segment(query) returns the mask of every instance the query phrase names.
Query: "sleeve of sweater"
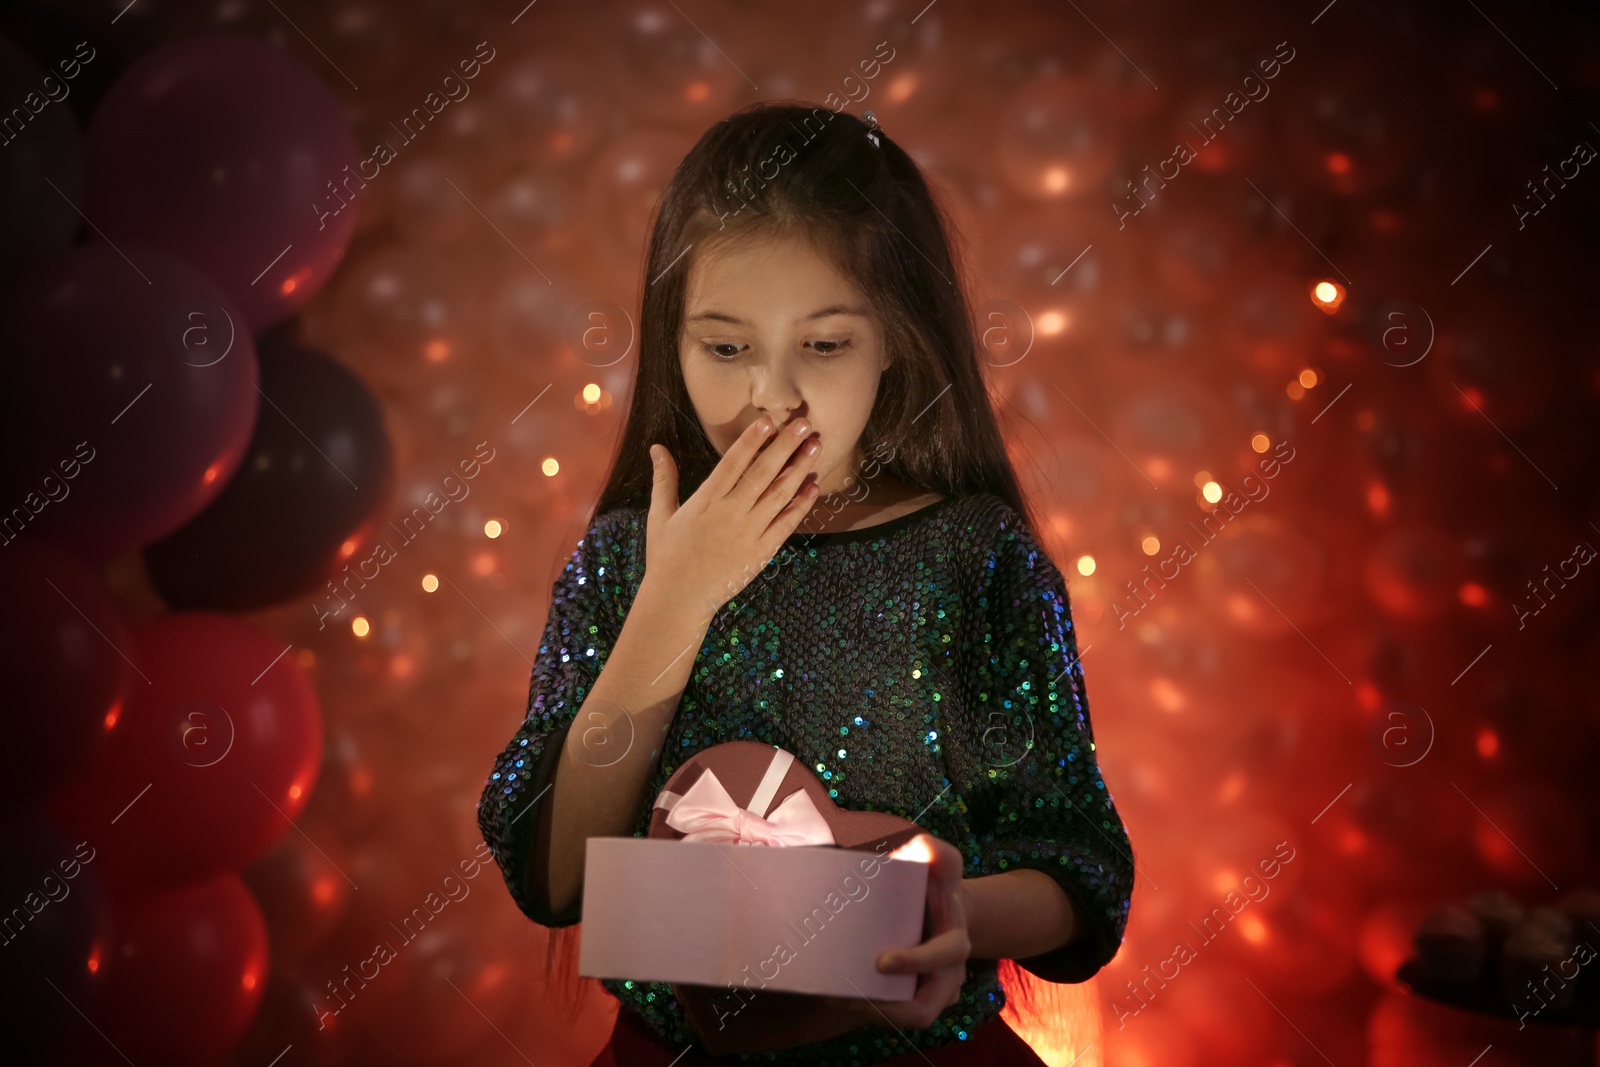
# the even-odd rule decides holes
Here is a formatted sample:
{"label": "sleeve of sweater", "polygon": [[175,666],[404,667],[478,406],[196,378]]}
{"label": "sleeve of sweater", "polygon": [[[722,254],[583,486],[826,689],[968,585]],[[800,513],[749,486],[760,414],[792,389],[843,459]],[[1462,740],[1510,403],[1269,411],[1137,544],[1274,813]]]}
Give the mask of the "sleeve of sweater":
{"label": "sleeve of sweater", "polygon": [[612,526],[597,519],[580,541],[553,585],[548,618],[532,669],[527,707],[520,725],[496,759],[477,808],[478,825],[517,906],[533,921],[548,927],[569,926],[581,921],[581,901],[559,913],[551,910],[547,896],[546,866],[550,829],[550,790],[565,738],[619,634],[622,621],[608,588],[619,579],[618,546]]}
{"label": "sleeve of sweater", "polygon": [[980,843],[980,875],[1030,867],[1049,874],[1062,888],[1085,924],[1078,937],[1050,952],[1014,962],[1039,978],[1056,983],[1084,982],[1112,959],[1121,944],[1128,916],[1135,869],[1130,842],[1099,768],[1065,579],[1015,510],[1006,506],[993,542],[980,559],[975,617],[982,627],[973,683],[978,712],[985,724],[986,776],[989,787],[973,811],[973,827]]}

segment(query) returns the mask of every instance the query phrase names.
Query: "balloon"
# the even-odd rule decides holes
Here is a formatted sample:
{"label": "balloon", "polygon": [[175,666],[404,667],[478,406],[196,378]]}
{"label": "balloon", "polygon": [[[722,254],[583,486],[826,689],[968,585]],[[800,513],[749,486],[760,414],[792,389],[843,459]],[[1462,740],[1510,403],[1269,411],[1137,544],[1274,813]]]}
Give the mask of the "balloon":
{"label": "balloon", "polygon": [[180,529],[144,549],[152,583],[174,609],[248,610],[286,602],[318,589],[363,540],[361,535],[390,494],[395,463],[379,404],[359,378],[335,360],[308,348],[285,347],[264,355],[261,362],[262,405],[251,444],[235,476],[205,510]]}
{"label": "balloon", "polygon": [[326,980],[312,966],[308,976],[284,967],[275,946],[272,950],[273,967],[258,1009],[248,1029],[231,1050],[231,1062],[238,1067],[261,1067],[270,1063],[292,1045],[295,1067],[339,1067],[351,1061],[353,1052],[349,1026],[338,1021],[336,1016],[318,1011],[328,997],[326,990],[318,984]]}
{"label": "balloon", "polygon": [[0,549],[0,601],[13,618],[27,623],[11,626],[0,646],[0,691],[6,692],[5,717],[6,744],[0,747],[0,800],[10,806],[39,797],[99,756],[118,725],[130,684],[142,684],[125,655],[132,641],[102,580],[88,566],[60,549],[26,536]]}
{"label": "balloon", "polygon": [[263,912],[269,930],[273,956],[279,962],[302,959],[324,940],[344,917],[355,888],[347,876],[343,846],[334,828],[323,821],[301,818],[298,833],[286,834],[273,849],[243,873]]}
{"label": "balloon", "polygon": [[4,1031],[6,1062],[27,1063],[63,1062],[49,1056],[83,1026],[82,1012],[93,1017],[103,993],[110,967],[117,962],[111,950],[111,920],[100,876],[94,865],[96,852],[93,841],[77,843],[48,823],[28,818],[0,824],[0,898],[7,908],[0,962],[0,1030]]}
{"label": "balloon", "polygon": [[[73,113],[59,97],[71,83],[62,81],[55,71],[48,75],[0,36],[0,97],[9,109],[0,138],[0,254],[0,279],[11,278],[38,261],[68,247],[82,223],[76,207],[82,204],[85,179],[83,139]],[[56,87],[50,96],[41,90],[42,86]],[[76,63],[70,50],[62,58]]]}
{"label": "balloon", "polygon": [[241,37],[206,35],[177,40],[139,58],[107,95],[88,132],[88,214],[112,243],[141,242],[161,247],[190,261],[226,290],[256,330],[287,316],[319,290],[341,260],[355,225],[355,211],[343,210],[379,172],[380,162],[362,158],[340,103],[317,78],[283,52]]}
{"label": "balloon", "polygon": [[[98,243],[71,249],[44,263],[0,307],[8,358],[0,368],[0,452],[9,460],[0,477],[6,507],[21,501],[33,515],[26,530],[99,562],[165,535],[189,520],[220,492],[241,460],[256,421],[258,368],[255,350],[244,320],[230,299],[190,266],[155,248],[125,243],[114,248]],[[60,471],[71,493],[51,500],[48,481]]]}
{"label": "balloon", "polygon": [[228,1050],[246,1030],[258,1007],[269,975],[269,949],[265,925],[257,905],[239,875],[227,873],[178,890],[117,905],[116,966],[107,986],[104,1011],[97,1021],[106,1038],[135,1063],[200,1064]]}
{"label": "balloon", "polygon": [[136,884],[164,889],[240,868],[264,853],[304,807],[316,781],[322,741],[321,711],[307,677],[281,642],[227,616],[185,613],[161,618],[136,633],[129,654],[150,683],[134,687],[123,730],[96,768],[89,785],[58,798],[63,823],[105,845],[107,868],[118,887]]}

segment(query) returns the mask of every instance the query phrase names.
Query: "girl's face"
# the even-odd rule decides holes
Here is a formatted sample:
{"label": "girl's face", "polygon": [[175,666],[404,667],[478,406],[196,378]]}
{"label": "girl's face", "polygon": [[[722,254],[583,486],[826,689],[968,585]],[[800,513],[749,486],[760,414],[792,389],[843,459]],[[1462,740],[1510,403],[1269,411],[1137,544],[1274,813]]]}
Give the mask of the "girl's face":
{"label": "girl's face", "polygon": [[850,484],[863,458],[857,446],[875,400],[884,363],[879,321],[863,295],[802,238],[790,237],[759,242],[729,243],[693,263],[689,276],[679,354],[686,386],[702,428],[722,455],[748,426],[765,414],[778,428],[804,418],[822,446],[813,468],[822,493],[840,492]]}

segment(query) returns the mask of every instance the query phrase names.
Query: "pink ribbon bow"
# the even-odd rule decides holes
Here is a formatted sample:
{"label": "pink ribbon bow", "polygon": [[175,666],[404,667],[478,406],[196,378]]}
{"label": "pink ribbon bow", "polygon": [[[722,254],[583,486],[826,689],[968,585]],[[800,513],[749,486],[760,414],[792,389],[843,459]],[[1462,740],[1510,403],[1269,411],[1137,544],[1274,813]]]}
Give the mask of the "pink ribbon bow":
{"label": "pink ribbon bow", "polygon": [[771,846],[832,845],[836,839],[804,789],[791,793],[767,818],[754,811],[739,807],[712,772],[708,770],[672,806],[666,818],[667,825],[685,834],[684,840]]}

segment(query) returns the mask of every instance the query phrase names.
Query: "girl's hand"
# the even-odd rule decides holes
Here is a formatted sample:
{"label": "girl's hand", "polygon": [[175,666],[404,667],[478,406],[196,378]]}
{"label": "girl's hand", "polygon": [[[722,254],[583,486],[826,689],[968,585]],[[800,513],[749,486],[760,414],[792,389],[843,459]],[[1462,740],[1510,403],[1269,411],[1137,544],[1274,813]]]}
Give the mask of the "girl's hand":
{"label": "girl's hand", "polygon": [[810,510],[818,492],[814,482],[803,485],[822,447],[803,418],[777,428],[764,416],[748,426],[693,495],[680,505],[676,462],[664,445],[650,446],[655,469],[647,526],[645,579],[668,582],[673,593],[703,611],[706,621],[753,580],[774,557]]}
{"label": "girl's hand", "polygon": [[[965,895],[962,884],[963,858],[958,848],[926,832],[918,837],[931,847],[935,858],[930,866],[925,921],[926,941],[912,948],[884,953],[877,962],[881,973],[921,973],[914,999],[905,1002],[836,997],[823,998],[830,1006],[859,1020],[858,1026],[870,1023],[887,1024],[901,1029],[930,1027],[943,1010],[959,999],[971,947],[965,911]],[[900,966],[885,965],[896,958]]]}

